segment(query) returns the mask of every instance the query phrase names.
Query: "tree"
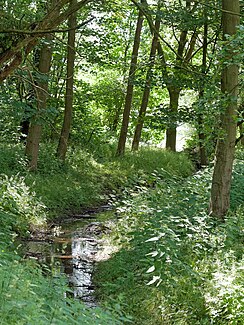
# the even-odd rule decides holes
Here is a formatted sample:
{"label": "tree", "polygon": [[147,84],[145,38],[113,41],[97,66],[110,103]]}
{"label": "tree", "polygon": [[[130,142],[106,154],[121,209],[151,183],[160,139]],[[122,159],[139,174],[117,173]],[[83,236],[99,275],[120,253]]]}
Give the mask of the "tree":
{"label": "tree", "polygon": [[224,56],[224,60],[221,81],[221,90],[225,99],[225,103],[220,117],[221,121],[220,127],[222,131],[218,139],[216,149],[214,170],[212,180],[210,210],[211,215],[221,219],[223,219],[229,209],[230,201],[230,189],[232,176],[232,172],[235,148],[236,134],[237,122],[236,124],[237,110],[238,82],[238,65],[235,61],[236,50],[229,39],[227,35],[232,36],[236,34],[238,26],[240,22],[240,5],[239,0],[222,0],[223,41],[225,41]]}
{"label": "tree", "polygon": [[[181,68],[185,67],[189,64],[192,59],[192,55],[194,50],[198,33],[196,27],[194,30],[190,39],[189,44],[187,49],[187,41],[189,31],[189,26],[181,29],[177,47],[177,52],[175,52],[175,68],[174,75],[176,79],[176,82],[172,81],[172,78],[170,78],[168,72],[165,75],[165,81],[166,85],[169,95],[170,100],[169,105],[169,110],[173,115],[173,120],[177,114],[179,105],[179,101],[180,93],[182,89],[182,82],[177,82],[180,76],[178,78],[178,72]],[[173,150],[171,151],[176,151],[176,142],[177,124],[175,120],[167,129],[166,132],[166,149]],[[194,5],[191,9],[191,2],[188,1],[187,0],[185,10],[190,13],[194,11]],[[165,62],[162,63],[165,64]]]}
{"label": "tree", "polygon": [[[59,141],[59,144],[57,150],[57,156],[64,162],[68,146],[68,142],[70,131],[72,118],[73,96],[74,74],[75,52],[75,38],[76,14],[74,13],[68,18],[68,28],[70,29],[68,35],[67,61],[67,72],[66,85],[65,104],[65,108],[63,124]],[[70,3],[71,8],[75,4],[76,0],[72,0]]]}
{"label": "tree", "polygon": [[[192,18],[192,13],[196,10],[197,3],[191,4],[191,2],[187,1],[184,7],[175,6],[175,2],[169,2],[164,4],[164,10],[161,16],[162,20],[167,28],[167,32],[170,36],[171,40],[170,43],[157,32],[159,38],[158,47],[158,52],[161,62],[162,79],[163,87],[165,84],[168,91],[169,97],[168,113],[171,117],[171,121],[166,130],[166,148],[173,151],[176,151],[176,137],[177,119],[176,117],[178,113],[179,101],[181,90],[185,87],[186,71],[191,74],[190,64],[195,54],[194,50],[198,34],[197,28],[199,23],[196,23]],[[143,13],[147,19],[151,32],[155,31],[155,27],[153,25],[150,7],[145,0],[143,0],[144,6],[139,5],[136,0],[131,0]],[[173,45],[169,45],[172,41],[172,34],[175,41]],[[170,34],[168,27],[171,28]],[[178,33],[176,32],[176,28],[178,28]]]}
{"label": "tree", "polygon": [[[38,157],[39,145],[41,137],[42,125],[44,120],[43,115],[45,108],[46,110],[46,105],[48,94],[48,74],[50,70],[51,61],[52,57],[52,52],[50,44],[46,43],[41,47],[40,54],[40,59],[38,69],[39,73],[39,80],[36,81],[35,90],[36,94],[37,108],[36,114],[32,117],[28,133],[25,153],[29,159],[29,166],[30,170],[36,170]],[[46,39],[50,40],[50,37]]]}
{"label": "tree", "polygon": [[134,134],[134,136],[132,144],[132,150],[136,151],[139,147],[139,144],[145,116],[149,98],[150,94],[151,85],[152,77],[152,69],[154,65],[156,52],[158,47],[158,35],[160,27],[160,22],[161,20],[160,15],[160,11],[161,1],[159,1],[158,5],[158,9],[157,16],[155,22],[155,29],[153,33],[153,37],[152,41],[150,54],[149,59],[149,64],[146,76],[146,78],[143,95],[136,126]]}
{"label": "tree", "polygon": [[124,155],[126,141],[128,129],[130,113],[131,109],[132,100],[133,96],[134,80],[137,64],[138,53],[140,44],[140,37],[142,28],[143,20],[144,20],[142,11],[140,10],[139,9],[138,17],[135,34],[134,39],[133,49],[131,59],[127,88],[124,108],[122,124],[118,143],[117,150],[117,155],[120,156]]}
{"label": "tree", "polygon": [[[197,116],[198,128],[199,145],[200,157],[200,166],[207,166],[208,162],[208,160],[205,145],[205,133],[203,129],[203,122],[204,116],[202,112],[198,112]],[[202,72],[204,76],[204,79],[205,79],[206,79],[207,66],[207,61],[208,41],[208,25],[206,20],[207,18],[207,13],[205,8],[204,11],[204,18],[205,22],[204,23],[203,40],[202,61]],[[199,92],[199,99],[203,98],[204,94],[204,88],[205,80],[204,81]]]}

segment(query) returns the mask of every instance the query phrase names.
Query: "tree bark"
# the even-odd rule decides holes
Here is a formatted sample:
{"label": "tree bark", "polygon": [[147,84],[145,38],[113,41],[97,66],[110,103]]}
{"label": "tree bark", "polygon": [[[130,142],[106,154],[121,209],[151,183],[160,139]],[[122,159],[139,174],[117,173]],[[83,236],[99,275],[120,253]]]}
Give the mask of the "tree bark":
{"label": "tree bark", "polygon": [[[206,136],[205,138],[205,133],[203,129],[203,114],[199,113],[198,116],[198,130],[199,144],[200,162],[200,167],[207,166],[208,164],[208,160],[206,152],[205,142]],[[203,93],[200,93],[199,96],[199,98],[203,97]]]}
{"label": "tree bark", "polygon": [[128,130],[129,120],[132,102],[135,75],[137,64],[138,54],[140,43],[140,39],[143,21],[144,20],[142,12],[139,10],[137,23],[135,35],[131,60],[129,74],[128,82],[124,108],[122,124],[118,143],[116,156],[123,156],[124,154],[126,141]]}
{"label": "tree bark", "polygon": [[[25,153],[29,159],[29,169],[33,171],[37,169],[37,162],[38,158],[39,146],[41,135],[43,120],[43,115],[42,117],[43,112],[46,108],[46,104],[48,95],[48,80],[42,81],[38,80],[36,84],[37,110],[36,114],[31,121],[27,138],[26,148]],[[38,70],[43,77],[49,73],[51,62],[52,55],[52,51],[50,45],[44,44],[40,51],[40,60]]]}
{"label": "tree bark", "polygon": [[111,128],[111,131],[115,131],[113,132],[117,131],[118,126],[120,118],[120,116],[122,112],[122,104],[118,107],[116,107],[116,112],[115,112]]}
{"label": "tree bark", "polygon": [[[226,104],[221,115],[221,124],[220,126],[222,134],[218,139],[216,149],[214,170],[212,180],[210,207],[210,214],[218,218],[223,220],[230,206],[230,191],[235,148],[236,132],[237,103],[238,89],[238,72],[239,68],[237,64],[233,63],[229,63],[224,65],[222,72],[221,85],[221,90],[226,98]],[[225,35],[234,35],[240,22],[240,7],[239,0],[222,0],[223,39],[226,40]],[[224,62],[229,61],[237,54],[233,51],[236,49],[230,47],[225,50],[226,56]],[[226,46],[228,47],[227,41]]]}
{"label": "tree bark", "polygon": [[[175,119],[178,109],[179,103],[180,89],[173,87],[169,87],[167,88],[169,93],[170,99],[169,109],[171,113],[173,113]],[[166,148],[167,150],[176,151],[176,135],[177,129],[176,122],[172,122],[172,126],[167,128],[166,133]]]}
{"label": "tree bark", "polygon": [[150,94],[151,87],[152,73],[152,69],[154,65],[155,61],[155,57],[158,46],[158,34],[160,27],[160,18],[158,14],[155,23],[155,28],[156,32],[154,34],[152,42],[150,54],[149,59],[149,66],[147,71],[146,80],[140,109],[134,134],[134,136],[132,144],[132,150],[134,151],[138,150],[143,126]]}
{"label": "tree bark", "polygon": [[242,146],[244,147],[244,133],[243,126],[240,127],[241,140],[240,141]]}
{"label": "tree bark", "polygon": [[[73,29],[76,25],[76,13],[73,13],[69,18],[68,23],[68,27],[71,29],[68,34],[67,62],[67,74],[66,85],[65,104],[65,108],[63,124],[59,141],[59,144],[57,150],[57,155],[61,160],[65,161],[66,154],[68,146],[68,142],[71,126],[72,119],[73,101],[73,96],[74,74],[75,52],[75,33],[76,35],[75,29]],[[70,4],[72,7],[77,0],[72,0]]]}

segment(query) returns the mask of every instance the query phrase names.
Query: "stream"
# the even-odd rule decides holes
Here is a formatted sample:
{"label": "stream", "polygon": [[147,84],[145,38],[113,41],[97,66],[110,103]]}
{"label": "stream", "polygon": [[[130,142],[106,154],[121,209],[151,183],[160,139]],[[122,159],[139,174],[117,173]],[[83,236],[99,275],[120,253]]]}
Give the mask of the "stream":
{"label": "stream", "polygon": [[96,212],[78,215],[62,222],[62,224],[54,226],[51,231],[47,234],[38,235],[23,243],[20,246],[21,253],[27,258],[32,258],[37,260],[42,265],[49,268],[54,276],[65,275],[68,280],[70,288],[74,297],[80,299],[89,307],[96,307],[97,303],[95,298],[94,291],[95,290],[92,279],[93,274],[96,263],[108,259],[111,253],[112,247],[110,247],[108,240],[102,238],[104,234],[108,234],[111,227],[113,212],[109,206],[104,206],[100,212]]}

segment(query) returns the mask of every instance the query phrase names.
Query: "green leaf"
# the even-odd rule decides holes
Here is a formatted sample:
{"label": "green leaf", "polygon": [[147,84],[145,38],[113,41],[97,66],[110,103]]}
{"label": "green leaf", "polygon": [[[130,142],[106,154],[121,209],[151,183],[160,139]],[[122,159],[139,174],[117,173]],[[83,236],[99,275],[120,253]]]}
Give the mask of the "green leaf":
{"label": "green leaf", "polygon": [[150,267],[146,272],[147,273],[151,273],[155,271],[155,266],[154,265]]}
{"label": "green leaf", "polygon": [[161,276],[154,276],[152,277],[154,278],[145,285],[149,285],[148,286],[153,284],[157,281],[161,280],[160,277]]}

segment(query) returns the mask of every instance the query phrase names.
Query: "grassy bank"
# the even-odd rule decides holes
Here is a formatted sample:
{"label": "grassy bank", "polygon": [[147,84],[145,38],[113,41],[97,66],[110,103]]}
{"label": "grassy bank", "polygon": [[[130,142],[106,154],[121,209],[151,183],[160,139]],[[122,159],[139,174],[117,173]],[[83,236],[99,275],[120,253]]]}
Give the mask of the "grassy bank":
{"label": "grassy bank", "polygon": [[225,224],[208,216],[209,193],[211,180],[211,170],[205,170],[187,178],[180,177],[181,173],[174,175],[163,169],[153,173],[150,178],[154,186],[146,190],[141,186],[135,191],[131,190],[117,207],[118,223],[114,231],[113,242],[117,244],[120,249],[111,259],[103,263],[99,264],[96,276],[99,297],[105,306],[117,306],[124,314],[133,316],[132,324],[136,325],[209,324],[243,324],[244,314],[244,262],[243,257],[244,205],[243,201],[244,193],[244,160],[240,155],[235,164],[234,177],[232,188],[232,208],[228,215]]}
{"label": "grassy bank", "polygon": [[1,168],[0,187],[1,194],[0,205],[0,225],[1,229],[0,238],[1,265],[0,272],[0,309],[1,317],[0,324],[105,324],[123,324],[129,321],[125,313],[115,306],[101,309],[88,310],[79,302],[64,297],[66,286],[64,279],[59,278],[55,280],[50,276],[44,276],[35,262],[21,259],[15,251],[13,243],[16,233],[27,237],[29,232],[45,225],[46,221],[78,211],[86,207],[97,205],[122,194],[127,187],[128,194],[134,187],[147,189],[154,186],[155,178],[151,175],[154,170],[164,168],[165,172],[176,176],[187,175],[192,171],[190,163],[185,156],[162,151],[145,149],[135,154],[129,154],[123,159],[113,158],[113,149],[109,148],[104,149],[94,155],[85,150],[81,150],[70,154],[66,163],[62,164],[54,158],[52,147],[42,149],[39,164],[39,170],[34,173],[28,172],[26,159],[23,154],[23,149],[20,145],[12,147],[6,145],[0,147],[0,164]]}
{"label": "grassy bank", "polygon": [[35,196],[47,207],[47,218],[50,219],[66,213],[76,212],[83,208],[100,204],[108,199],[107,194],[115,193],[116,194],[126,187],[133,186],[137,181],[138,177],[142,178],[146,175],[150,174],[156,169],[165,168],[167,171],[176,175],[188,175],[191,170],[191,164],[184,155],[170,153],[162,150],[150,149],[144,149],[135,154],[129,152],[124,158],[113,158],[115,147],[106,146],[93,154],[86,150],[77,150],[69,154],[67,160],[64,164],[56,159],[54,153],[56,152],[54,147],[45,145],[40,152],[39,167],[37,172],[33,173],[28,172],[26,159],[24,155],[24,150],[20,145],[10,147],[4,146],[0,147],[0,158],[1,174],[6,175],[10,179],[13,177],[19,179],[21,178],[31,192],[35,192]]}

